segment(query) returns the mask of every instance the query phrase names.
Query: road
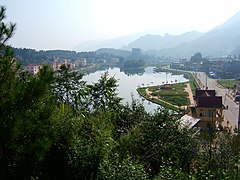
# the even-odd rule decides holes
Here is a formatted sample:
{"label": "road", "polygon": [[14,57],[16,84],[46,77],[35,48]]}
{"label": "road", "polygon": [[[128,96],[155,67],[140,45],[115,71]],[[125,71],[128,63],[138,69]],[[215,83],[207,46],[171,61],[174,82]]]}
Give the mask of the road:
{"label": "road", "polygon": [[[223,104],[226,108],[227,107],[229,108],[223,111],[224,117],[224,125],[229,127],[233,129],[238,127],[238,114],[239,108],[237,104],[230,98],[232,96],[228,96],[232,93],[226,88],[224,88],[219,85],[216,81],[215,79],[212,79],[206,76],[206,74],[202,72],[196,72],[198,73],[194,76],[196,77],[200,80],[200,84],[202,85],[201,89],[205,89],[206,86],[206,84],[209,90],[214,90],[216,91],[216,95],[224,97],[223,98]],[[229,124],[227,123],[228,121],[229,123]]]}

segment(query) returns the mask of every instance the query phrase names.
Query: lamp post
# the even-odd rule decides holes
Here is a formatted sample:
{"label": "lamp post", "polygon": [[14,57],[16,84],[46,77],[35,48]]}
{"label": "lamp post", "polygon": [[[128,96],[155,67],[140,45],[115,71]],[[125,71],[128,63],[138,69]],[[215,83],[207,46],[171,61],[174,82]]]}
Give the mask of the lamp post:
{"label": "lamp post", "polygon": [[240,131],[240,101],[238,104],[238,134]]}
{"label": "lamp post", "polygon": [[208,89],[207,82],[207,71],[206,73],[206,88],[205,86],[206,90]]}

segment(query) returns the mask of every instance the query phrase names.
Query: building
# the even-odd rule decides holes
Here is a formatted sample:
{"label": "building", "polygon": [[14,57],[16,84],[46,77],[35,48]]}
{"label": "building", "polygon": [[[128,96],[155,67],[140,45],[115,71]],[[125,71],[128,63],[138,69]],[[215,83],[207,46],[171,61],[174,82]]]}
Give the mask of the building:
{"label": "building", "polygon": [[223,110],[225,109],[222,103],[222,97],[220,96],[216,96],[216,94],[215,90],[196,90],[194,100],[195,100],[195,104],[192,108],[191,106],[191,116],[195,118],[199,118],[200,120],[199,124],[198,122],[198,127],[200,127],[203,129],[205,129],[211,126],[211,127],[215,128],[221,124],[223,120]]}
{"label": "building", "polygon": [[34,75],[38,74],[42,66],[37,64],[30,64],[26,66],[25,65],[25,69],[24,67],[25,71],[27,71],[33,74]]}
{"label": "building", "polygon": [[75,61],[76,68],[77,67],[83,67],[87,66],[87,59],[86,58],[82,58],[80,59]]}
{"label": "building", "polygon": [[53,70],[53,71],[57,71],[61,69],[60,68],[64,63],[63,62],[55,61],[51,64],[51,66]]}
{"label": "building", "polygon": [[170,68],[175,69],[184,69],[184,64],[180,62],[172,62],[170,66]]}
{"label": "building", "polygon": [[59,68],[63,65],[64,65],[70,68],[70,69],[74,69],[75,67],[75,63],[72,63],[71,60],[66,59],[62,60],[61,60],[57,59],[59,60],[54,60],[53,64],[52,62],[50,66],[52,67],[53,71],[57,71],[61,69]]}
{"label": "building", "polygon": [[184,128],[191,129],[195,127],[197,127],[197,126],[200,121],[200,119],[196,118],[194,118],[186,114],[179,120],[179,125],[180,129]]}

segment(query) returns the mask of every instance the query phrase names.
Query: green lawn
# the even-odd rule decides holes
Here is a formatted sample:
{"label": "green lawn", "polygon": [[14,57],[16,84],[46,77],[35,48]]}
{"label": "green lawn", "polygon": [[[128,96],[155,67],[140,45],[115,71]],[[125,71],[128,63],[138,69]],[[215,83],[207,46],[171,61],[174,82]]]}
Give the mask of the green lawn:
{"label": "green lawn", "polygon": [[178,75],[183,74],[185,78],[189,79],[190,85],[193,95],[193,96],[195,95],[195,91],[196,89],[200,89],[199,85],[198,84],[195,80],[195,79],[192,74],[192,73],[187,71],[181,70],[167,69],[160,67],[158,67],[154,70],[157,72],[167,72],[171,73],[175,75]]}
{"label": "green lawn", "polygon": [[224,87],[232,89],[236,89],[236,84],[238,81],[239,80],[235,80],[229,79],[231,80],[227,79],[229,80],[225,79],[221,79],[216,81],[218,82],[218,83]]}
{"label": "green lawn", "polygon": [[[156,96],[174,105],[180,106],[184,106],[189,104],[188,93],[184,90],[186,86],[186,83],[177,83],[179,84],[174,84],[172,85],[173,89],[163,90],[159,89],[159,87],[153,91],[151,95],[154,96]],[[150,91],[152,90],[150,89],[149,89]]]}
{"label": "green lawn", "polygon": [[[186,83],[180,83],[171,85],[169,85],[173,87],[173,89],[160,89],[161,86],[155,86],[149,87],[149,91],[152,91],[151,95],[154,96],[158,97],[161,102],[159,103],[164,106],[167,104],[165,104],[161,101],[165,101],[173,105],[178,106],[182,106],[189,105],[189,101],[188,94],[189,93],[185,92]],[[138,92],[144,97],[147,99],[149,99],[149,98],[146,93],[146,88],[138,88]],[[158,101],[156,100],[155,100],[153,101]]]}

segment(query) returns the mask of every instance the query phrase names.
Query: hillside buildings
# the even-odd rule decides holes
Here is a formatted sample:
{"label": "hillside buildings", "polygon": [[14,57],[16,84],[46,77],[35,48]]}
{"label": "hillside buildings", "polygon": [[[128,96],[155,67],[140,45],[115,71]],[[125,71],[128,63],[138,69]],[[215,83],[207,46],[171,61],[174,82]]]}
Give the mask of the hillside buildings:
{"label": "hillside buildings", "polygon": [[[60,70],[60,67],[63,65],[67,66],[71,69],[74,69],[75,67],[75,63],[72,63],[71,60],[63,59],[65,60],[54,60],[54,62],[47,64],[53,69],[51,70],[56,71]],[[42,67],[42,65],[38,64],[30,64],[26,66],[25,65],[24,70],[34,75],[38,74],[40,70]]]}
{"label": "hillside buildings", "polygon": [[238,78],[240,77],[240,70],[239,72],[240,66],[240,60],[238,59],[233,59],[231,56],[227,57],[214,58],[206,59],[208,58],[196,57],[194,58],[189,59],[191,60],[181,59],[177,62],[173,62],[170,66],[171,68],[176,69],[192,71],[197,71],[204,72],[208,73],[210,77],[215,78],[227,79]]}
{"label": "hillside buildings", "polygon": [[40,70],[40,69],[42,66],[38,64],[30,64],[26,66],[25,65],[24,70],[33,74],[34,75],[38,74]]}

